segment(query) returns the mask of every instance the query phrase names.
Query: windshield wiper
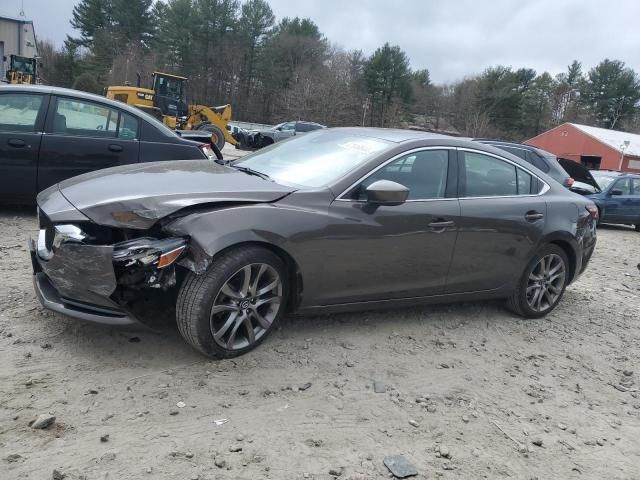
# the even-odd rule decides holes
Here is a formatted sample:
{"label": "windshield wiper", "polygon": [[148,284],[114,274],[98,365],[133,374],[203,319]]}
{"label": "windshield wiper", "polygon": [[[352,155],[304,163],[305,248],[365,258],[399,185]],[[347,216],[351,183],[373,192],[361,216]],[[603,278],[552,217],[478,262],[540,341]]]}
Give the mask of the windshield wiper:
{"label": "windshield wiper", "polygon": [[233,166],[231,167],[250,175],[254,175],[264,179],[265,180],[270,180],[270,176],[266,174],[255,170],[248,167],[240,166]]}

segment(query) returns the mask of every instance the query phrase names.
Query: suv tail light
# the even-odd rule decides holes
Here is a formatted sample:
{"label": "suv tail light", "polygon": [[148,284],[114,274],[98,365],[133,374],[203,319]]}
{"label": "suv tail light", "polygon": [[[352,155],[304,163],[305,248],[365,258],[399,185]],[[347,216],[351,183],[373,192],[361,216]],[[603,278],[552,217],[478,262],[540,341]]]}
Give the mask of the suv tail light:
{"label": "suv tail light", "polygon": [[566,181],[566,187],[568,188],[572,187],[575,182],[575,181],[572,177],[568,177]]}
{"label": "suv tail light", "polygon": [[589,212],[591,216],[594,220],[597,220],[599,216],[599,212],[597,207],[593,204],[591,204],[586,206],[586,210],[589,211]]}

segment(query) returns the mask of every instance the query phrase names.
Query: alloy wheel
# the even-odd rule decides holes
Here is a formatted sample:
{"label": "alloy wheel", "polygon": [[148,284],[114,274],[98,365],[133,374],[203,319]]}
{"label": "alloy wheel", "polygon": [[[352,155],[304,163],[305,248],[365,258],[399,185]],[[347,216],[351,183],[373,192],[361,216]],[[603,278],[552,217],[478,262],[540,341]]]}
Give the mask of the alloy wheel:
{"label": "alloy wheel", "polygon": [[566,275],[566,269],[564,260],[558,254],[550,254],[541,258],[529,275],[526,292],[527,302],[530,308],[537,312],[543,312],[553,307],[557,302],[562,294]]}
{"label": "alloy wheel", "polygon": [[240,350],[251,346],[261,338],[269,329],[280,311],[283,292],[283,285],[279,273],[271,266],[264,263],[257,263],[245,266],[232,275],[220,289],[212,306],[210,316],[210,329],[215,342],[221,347],[227,350]]}

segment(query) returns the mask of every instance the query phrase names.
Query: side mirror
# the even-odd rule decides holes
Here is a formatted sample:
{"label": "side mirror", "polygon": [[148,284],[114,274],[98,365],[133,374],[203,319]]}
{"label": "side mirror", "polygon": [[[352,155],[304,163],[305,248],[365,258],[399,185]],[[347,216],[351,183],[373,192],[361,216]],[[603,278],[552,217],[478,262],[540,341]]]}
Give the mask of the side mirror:
{"label": "side mirror", "polygon": [[366,188],[366,194],[367,202],[374,205],[384,205],[391,206],[400,205],[406,202],[409,194],[409,189],[401,184],[387,180],[380,180],[373,183]]}
{"label": "side mirror", "polygon": [[615,189],[610,192],[610,195],[615,196],[621,196],[623,195],[623,191]]}
{"label": "side mirror", "polygon": [[282,127],[277,127],[276,130],[278,131],[282,131]]}

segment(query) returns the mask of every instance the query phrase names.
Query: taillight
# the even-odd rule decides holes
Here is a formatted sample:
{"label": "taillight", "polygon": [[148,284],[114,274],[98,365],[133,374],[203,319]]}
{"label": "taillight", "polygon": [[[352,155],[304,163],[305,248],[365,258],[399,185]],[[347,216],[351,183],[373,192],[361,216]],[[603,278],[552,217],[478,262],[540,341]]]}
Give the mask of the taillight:
{"label": "taillight", "polygon": [[575,180],[571,177],[569,177],[566,181],[566,187],[568,188],[572,187],[575,182]]}
{"label": "taillight", "polygon": [[202,144],[198,146],[204,154],[210,159],[215,159],[216,157],[215,153],[209,144]]}
{"label": "taillight", "polygon": [[586,210],[589,211],[589,212],[591,216],[594,220],[597,220],[599,215],[598,209],[595,205],[591,204],[586,206]]}

